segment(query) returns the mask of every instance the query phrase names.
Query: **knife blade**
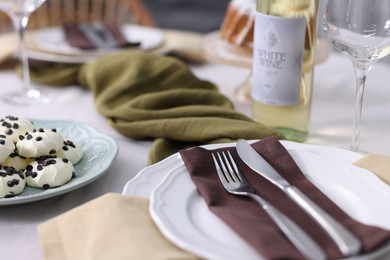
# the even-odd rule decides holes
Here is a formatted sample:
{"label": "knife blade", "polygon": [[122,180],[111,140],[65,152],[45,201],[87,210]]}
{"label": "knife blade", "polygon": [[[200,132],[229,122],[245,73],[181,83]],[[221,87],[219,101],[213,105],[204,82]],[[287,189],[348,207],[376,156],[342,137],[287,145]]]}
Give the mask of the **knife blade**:
{"label": "knife blade", "polygon": [[90,41],[98,48],[101,49],[107,49],[114,48],[115,46],[115,40],[111,34],[105,29],[103,25],[99,24],[94,24],[84,23],[79,25],[79,28],[87,38]]}
{"label": "knife blade", "polygon": [[293,186],[276,171],[249,143],[244,140],[239,140],[236,145],[236,149],[240,158],[253,170],[268,180],[283,191],[307,213],[314,219],[335,242],[342,253],[346,256],[352,256],[358,254],[361,248],[361,243],[358,238],[324,210],[316,204],[297,188]]}

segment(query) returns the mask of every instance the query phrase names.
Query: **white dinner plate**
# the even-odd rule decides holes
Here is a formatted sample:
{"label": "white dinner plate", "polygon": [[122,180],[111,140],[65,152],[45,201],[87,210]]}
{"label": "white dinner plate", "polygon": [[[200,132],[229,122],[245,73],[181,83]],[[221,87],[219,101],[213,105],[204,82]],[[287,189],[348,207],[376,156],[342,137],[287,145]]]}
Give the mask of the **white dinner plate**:
{"label": "white dinner plate", "polygon": [[[72,47],[65,39],[64,33],[61,27],[52,27],[38,30],[35,37],[35,44],[39,47],[48,51],[64,54],[74,55],[87,54],[94,54],[98,55],[102,53],[106,53],[108,51],[103,49],[89,50],[84,50]],[[124,37],[128,40],[132,42],[141,42],[140,48],[143,50],[147,50],[155,48],[162,44],[164,39],[162,32],[159,29],[130,24],[122,25],[122,30]]]}
{"label": "white dinner plate", "polygon": [[33,120],[34,125],[38,128],[56,128],[58,132],[62,134],[64,138],[78,143],[82,147],[84,154],[81,160],[75,166],[75,171],[76,177],[62,186],[45,190],[26,186],[26,187],[22,193],[14,197],[0,199],[0,206],[13,205],[37,201],[60,195],[74,190],[84,186],[92,182],[105,174],[105,173],[118,153],[118,146],[112,138],[98,132],[93,128],[85,124],[68,121],[55,121]]}
{"label": "white dinner plate", "polygon": [[[210,259],[258,259],[259,255],[242,239],[237,235],[218,218],[209,211],[204,201],[198,193],[179,155],[176,154],[159,163],[148,167],[143,170],[133,179],[128,182],[123,190],[124,194],[150,197],[150,212],[153,219],[163,234],[176,245],[188,251],[205,258]],[[307,177],[332,200],[354,218],[363,223],[379,226],[390,230],[390,207],[385,207],[390,199],[390,188],[370,172],[350,164],[363,156],[347,150],[335,148],[282,141],[282,143],[288,150]],[[374,259],[385,254],[389,257],[390,245],[385,246],[372,254],[353,259]],[[213,149],[218,147],[231,146],[231,144],[205,146],[206,148]],[[362,193],[362,190],[371,191]]]}
{"label": "white dinner plate", "polygon": [[[84,50],[72,47],[68,43],[65,39],[63,31],[61,27],[50,27],[48,28],[40,29],[31,33],[27,44],[29,57],[33,59],[56,62],[73,63],[84,63],[95,59],[100,56],[121,51],[121,49],[111,49],[107,50],[103,49],[91,50]],[[142,44],[138,47],[142,50],[150,50],[158,47],[164,43],[164,36],[162,31],[156,28],[145,27],[139,25],[127,24],[122,26],[122,31],[124,35],[129,41],[139,42]]]}

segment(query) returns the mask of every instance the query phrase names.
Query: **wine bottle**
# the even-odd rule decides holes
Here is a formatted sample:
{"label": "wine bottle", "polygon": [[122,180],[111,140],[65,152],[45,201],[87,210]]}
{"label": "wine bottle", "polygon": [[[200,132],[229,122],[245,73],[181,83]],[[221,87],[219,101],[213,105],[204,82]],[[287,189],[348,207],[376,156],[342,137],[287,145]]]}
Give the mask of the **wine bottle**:
{"label": "wine bottle", "polygon": [[257,0],[254,33],[253,64],[252,109],[252,115],[253,119],[275,129],[285,135],[286,139],[301,142],[307,139],[309,128],[313,78],[313,71],[316,45],[318,0]]}

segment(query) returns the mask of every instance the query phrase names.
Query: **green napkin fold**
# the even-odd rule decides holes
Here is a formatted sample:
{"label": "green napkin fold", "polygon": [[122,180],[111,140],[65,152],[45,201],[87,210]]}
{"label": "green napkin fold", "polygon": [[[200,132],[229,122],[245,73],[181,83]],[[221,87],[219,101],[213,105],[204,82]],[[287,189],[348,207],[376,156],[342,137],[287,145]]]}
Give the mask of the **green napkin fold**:
{"label": "green napkin fold", "polygon": [[214,84],[195,77],[186,64],[175,58],[161,56],[134,50],[130,50],[121,53],[103,57],[91,63],[80,66],[48,67],[47,71],[43,66],[31,70],[31,79],[45,84],[64,85],[77,84],[89,88],[93,93],[97,111],[106,118],[109,124],[120,133],[130,138],[137,139],[153,139],[154,141],[149,157],[149,163],[154,163],[182,149],[197,145],[235,141],[240,138],[247,139],[260,139],[273,135],[282,140],[282,135],[271,129],[234,110],[233,105],[229,99],[220,93]]}

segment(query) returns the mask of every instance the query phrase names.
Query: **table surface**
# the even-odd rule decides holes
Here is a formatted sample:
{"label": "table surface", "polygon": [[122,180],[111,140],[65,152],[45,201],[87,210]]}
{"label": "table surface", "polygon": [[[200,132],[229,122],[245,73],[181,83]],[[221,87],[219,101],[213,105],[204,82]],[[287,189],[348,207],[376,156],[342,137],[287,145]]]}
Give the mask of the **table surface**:
{"label": "table surface", "polygon": [[[3,259],[23,259],[37,260],[42,259],[39,242],[36,230],[37,225],[47,220],[108,192],[121,193],[125,183],[137,174],[146,165],[148,153],[151,145],[151,141],[137,141],[124,137],[111,128],[100,114],[96,111],[90,91],[81,88],[76,86],[49,90],[56,94],[56,100],[54,104],[31,107],[17,107],[0,102],[0,116],[13,115],[35,119],[54,120],[73,120],[89,124],[105,134],[111,137],[119,144],[119,154],[106,174],[96,181],[84,187],[64,195],[42,201],[21,205],[0,208],[0,251]],[[348,149],[351,138],[352,128],[352,119],[354,104],[355,82],[351,62],[338,53],[332,53],[327,61],[315,67],[315,76],[310,135],[306,143],[318,144],[344,148]],[[363,116],[362,137],[362,146],[364,150],[389,154],[390,126],[390,89],[388,85],[388,76],[390,72],[390,68],[387,64],[377,63],[368,76]],[[234,94],[237,86],[245,80],[249,70],[220,64],[209,63],[204,65],[191,66],[194,73],[200,78],[212,81],[235,103],[237,110],[250,116],[250,104],[238,100]],[[20,82],[14,71],[4,70],[0,72],[0,95],[18,87]]]}

